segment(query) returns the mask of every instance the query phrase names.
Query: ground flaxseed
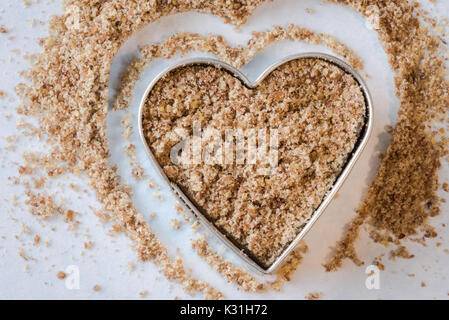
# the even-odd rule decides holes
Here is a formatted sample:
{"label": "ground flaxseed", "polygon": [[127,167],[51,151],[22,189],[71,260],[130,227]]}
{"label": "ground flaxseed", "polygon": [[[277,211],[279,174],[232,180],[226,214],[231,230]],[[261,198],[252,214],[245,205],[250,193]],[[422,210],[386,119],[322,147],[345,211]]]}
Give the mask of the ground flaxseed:
{"label": "ground flaxseed", "polygon": [[[152,89],[142,113],[142,128],[150,148],[170,180],[176,182],[215,225],[266,266],[271,265],[303,228],[334,183],[355,146],[365,121],[365,98],[359,85],[352,76],[333,64],[319,59],[306,58],[291,61],[275,69],[256,89],[247,89],[241,81],[224,71],[212,66],[193,66],[177,69],[164,76]],[[188,136],[192,136],[196,122],[204,132],[215,130],[223,137],[227,129],[245,132],[268,129],[279,131],[277,151],[279,159],[273,174],[260,174],[269,164],[263,162],[251,165],[248,160],[238,165],[236,151],[223,151],[222,158],[232,156],[232,161],[228,164],[218,159],[209,165],[203,156],[200,162],[192,164],[186,159],[175,165],[171,156],[171,149],[185,138],[175,134],[178,130],[186,130]],[[202,138],[202,151],[210,147],[211,139]],[[245,143],[249,144],[249,137],[245,137]]]}
{"label": "ground flaxseed", "polygon": [[308,293],[305,297],[305,299],[312,301],[314,300],[318,300],[322,298],[323,294],[322,292],[317,292],[313,293]]}
{"label": "ground flaxseed", "polygon": [[9,33],[8,32],[8,28],[7,30],[5,26],[4,28],[4,26],[0,24],[0,33],[3,34]]}
{"label": "ground flaxseed", "polygon": [[230,283],[236,283],[239,288],[244,291],[258,292],[266,290],[266,286],[255,278],[250,274],[242,269],[234,266],[231,262],[222,258],[219,253],[216,252],[212,249],[204,238],[200,238],[192,241],[192,247],[198,255],[206,261],[210,267],[216,271]]}
{"label": "ground flaxseed", "polygon": [[271,289],[279,291],[284,283],[291,280],[291,276],[296,270],[298,266],[301,262],[305,253],[307,253],[308,249],[307,245],[302,241],[298,246],[288,257],[282,266],[276,273],[276,279],[273,281],[264,283],[258,280],[248,272],[240,268],[233,265],[229,260],[225,260],[220,254],[212,249],[203,236],[201,236],[197,239],[191,240],[193,248],[200,258],[204,259],[209,266],[217,272],[230,283],[235,283],[240,290],[254,292],[262,292]]}
{"label": "ground flaxseed", "polygon": [[319,34],[293,24],[285,28],[277,26],[272,29],[262,32],[253,32],[253,36],[248,42],[246,46],[231,47],[222,36],[218,36],[212,35],[206,36],[184,32],[170,36],[163,42],[145,46],[140,50],[141,58],[134,59],[122,74],[117,96],[115,98],[114,105],[114,109],[119,110],[129,107],[133,94],[134,87],[144,69],[155,59],[161,57],[170,58],[177,52],[184,54],[191,51],[197,51],[210,53],[223,61],[228,63],[238,68],[251,60],[257,53],[275,41],[287,40],[317,44],[321,44],[331,49],[337,54],[341,56],[356,69],[363,70],[363,63],[359,57],[345,45],[333,37],[323,33]]}
{"label": "ground flaxseed", "polygon": [[285,281],[290,281],[293,274],[297,269],[298,265],[302,262],[303,257],[309,250],[307,245],[302,241],[289,255],[283,265],[277,270],[276,274],[277,278],[274,282],[270,284],[271,288],[279,291]]}
{"label": "ground flaxseed", "polygon": [[393,69],[396,74],[395,81],[396,91],[400,100],[399,119],[395,127],[392,140],[382,161],[378,172],[361,207],[357,211],[358,215],[351,223],[345,235],[332,257],[325,266],[329,272],[340,267],[344,258],[350,258],[357,264],[362,264],[354,248],[354,243],[358,237],[360,226],[367,222],[376,230],[386,232],[384,239],[394,242],[416,234],[426,226],[428,218],[439,214],[439,200],[436,194],[438,187],[438,171],[441,157],[447,154],[447,138],[443,132],[432,127],[432,121],[447,123],[447,108],[449,104],[449,84],[447,78],[447,70],[444,64],[446,58],[441,52],[443,47],[439,38],[433,35],[420,21],[414,5],[406,0],[394,1],[346,1],[332,1],[351,6],[366,17],[377,22],[375,26]]}

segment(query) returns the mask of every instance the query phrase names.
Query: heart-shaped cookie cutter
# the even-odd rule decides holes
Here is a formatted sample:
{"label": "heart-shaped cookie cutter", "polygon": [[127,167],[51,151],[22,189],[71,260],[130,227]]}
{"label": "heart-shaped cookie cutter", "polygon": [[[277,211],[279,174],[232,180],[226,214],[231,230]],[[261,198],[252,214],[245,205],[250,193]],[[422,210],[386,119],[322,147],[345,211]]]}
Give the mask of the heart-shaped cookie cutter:
{"label": "heart-shaped cookie cutter", "polygon": [[[361,77],[350,65],[338,58],[327,54],[319,53],[303,53],[289,56],[271,65],[252,83],[239,69],[217,59],[209,58],[188,59],[167,68],[158,74],[151,82],[146,90],[139,107],[138,123],[140,136],[147,153],[156,169],[171,188],[175,196],[184,206],[191,213],[206,226],[233,251],[251,266],[261,273],[268,274],[273,272],[279,268],[291,252],[304,237],[326,208],[341,186],[356,162],[367,143],[372,130],[373,119],[372,98],[364,81]],[[290,61],[305,58],[311,58],[320,59],[331,63],[337,66],[353,77],[358,83],[362,89],[365,99],[365,122],[359,137],[340,174],[332,187],[324,198],[321,203],[295,238],[285,249],[281,255],[270,266],[265,266],[256,259],[251,257],[251,253],[245,249],[240,247],[224,234],[203,214],[198,209],[179,187],[176,183],[170,181],[158,162],[147,143],[144,135],[142,122],[143,112],[147,98],[155,84],[162,78],[170,72],[178,68],[194,65],[206,65],[213,66],[228,72],[241,81],[247,87],[253,89],[257,87],[270,73],[280,66]]]}

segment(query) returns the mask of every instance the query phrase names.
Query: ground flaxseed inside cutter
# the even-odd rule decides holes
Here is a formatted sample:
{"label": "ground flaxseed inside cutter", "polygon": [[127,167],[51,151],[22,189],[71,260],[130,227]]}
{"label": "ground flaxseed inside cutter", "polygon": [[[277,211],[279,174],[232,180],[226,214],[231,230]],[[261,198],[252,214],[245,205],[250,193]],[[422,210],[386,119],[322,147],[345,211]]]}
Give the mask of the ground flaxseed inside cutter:
{"label": "ground flaxseed inside cutter", "polygon": [[[365,98],[360,86],[352,76],[332,63],[317,58],[304,58],[291,61],[277,68],[255,89],[246,88],[241,81],[224,71],[212,66],[190,66],[172,71],[163,77],[150,92],[142,116],[143,132],[153,153],[169,179],[178,184],[216,226],[264,265],[270,266],[305,225],[330,189],[341,172],[358,139],[365,122]],[[229,129],[242,131],[267,129],[279,131],[278,152],[278,167],[267,175],[259,173],[264,163],[250,164],[247,158],[243,164],[219,162],[208,165],[205,159],[199,163],[172,163],[171,150],[184,139],[176,134],[177,130],[184,129],[192,136],[195,122],[200,122],[203,132],[216,129],[222,136]],[[212,142],[208,138],[202,140],[203,151]],[[232,153],[233,160],[238,156]]]}

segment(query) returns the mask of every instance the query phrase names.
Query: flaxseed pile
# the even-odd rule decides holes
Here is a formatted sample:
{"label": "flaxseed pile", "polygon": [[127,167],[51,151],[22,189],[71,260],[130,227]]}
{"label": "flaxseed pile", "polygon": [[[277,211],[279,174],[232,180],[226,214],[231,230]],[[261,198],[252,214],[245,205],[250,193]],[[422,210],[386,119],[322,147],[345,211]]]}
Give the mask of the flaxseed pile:
{"label": "flaxseed pile", "polygon": [[[340,173],[360,134],[365,118],[365,101],[361,88],[354,78],[333,64],[317,59],[300,59],[288,62],[275,70],[255,89],[248,89],[236,78],[224,71],[212,66],[191,66],[176,70],[168,74],[155,85],[149,96],[143,114],[143,128],[146,139],[158,161],[169,178],[180,186],[198,205],[213,223],[268,267],[296,236],[322,201]],[[222,150],[221,158],[209,164],[204,156],[198,163],[173,163],[170,152],[183,138],[175,133],[184,128],[189,136],[193,135],[195,121],[200,125],[203,133],[214,130],[224,137],[227,129],[245,132],[262,130],[268,138],[273,130],[278,130],[278,163],[273,172],[263,172],[269,164],[258,160],[256,164],[250,164],[248,158],[242,163],[237,163],[235,147],[231,144],[232,151]],[[214,146],[213,137],[202,137],[202,152]],[[226,163],[222,159],[230,156],[232,160]],[[250,138],[245,136],[246,148]]]}
{"label": "flaxseed pile", "polygon": [[435,123],[445,126],[449,123],[447,116],[449,104],[449,85],[445,64],[445,40],[424,27],[418,16],[424,13],[417,10],[418,6],[405,0],[395,1],[335,1],[353,7],[370,21],[374,22],[373,27],[379,34],[380,39],[388,55],[390,63],[396,75],[395,80],[396,92],[400,100],[399,119],[394,130],[392,140],[382,161],[376,177],[369,190],[362,205],[357,211],[358,215],[351,223],[333,256],[325,266],[328,271],[335,270],[340,267],[344,258],[349,258],[359,265],[363,263],[358,256],[354,248],[354,244],[358,236],[361,225],[367,222],[371,227],[371,236],[376,242],[400,244],[403,239],[423,234],[423,238],[436,237],[436,233],[428,224],[430,218],[439,214],[440,200],[436,194],[439,187],[438,172],[441,157],[448,154],[448,141],[445,127],[438,128]]}

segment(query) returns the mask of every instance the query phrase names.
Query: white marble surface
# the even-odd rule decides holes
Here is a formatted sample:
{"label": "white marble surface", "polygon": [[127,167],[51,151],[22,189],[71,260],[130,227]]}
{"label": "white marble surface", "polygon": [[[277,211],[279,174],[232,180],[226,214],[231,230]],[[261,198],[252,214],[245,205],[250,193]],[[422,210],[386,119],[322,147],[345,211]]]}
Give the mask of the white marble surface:
{"label": "white marble surface", "polygon": [[[323,292],[323,298],[376,299],[406,298],[447,299],[449,291],[448,271],[449,255],[445,253],[449,231],[441,226],[447,222],[448,205],[442,207],[442,214],[432,221],[440,235],[426,247],[409,244],[416,256],[413,260],[384,261],[387,270],[380,272],[380,290],[368,290],[365,285],[367,266],[359,268],[347,260],[339,273],[326,273],[321,265],[343,232],[345,226],[350,220],[375,172],[378,153],[384,151],[389,138],[385,133],[385,125],[394,125],[398,103],[394,94],[392,74],[383,51],[374,32],[365,27],[364,20],[350,9],[309,0],[298,1],[286,0],[264,4],[250,17],[247,24],[237,31],[217,17],[196,13],[189,13],[168,17],[148,26],[133,36],[120,50],[111,69],[111,96],[118,81],[118,73],[132,56],[136,56],[138,46],[162,40],[175,31],[210,32],[222,34],[232,44],[243,44],[249,39],[251,31],[268,29],[271,25],[286,25],[293,23],[333,35],[357,52],[365,62],[364,76],[374,98],[375,120],[373,135],[360,160],[339,192],[340,197],[335,199],[306,238],[310,251],[289,283],[279,292],[251,294],[238,291],[234,285],[229,285],[194,254],[188,241],[195,236],[187,223],[178,232],[170,228],[170,219],[178,217],[174,209],[175,200],[164,185],[160,192],[164,201],[157,200],[145,186],[131,179],[129,161],[122,155],[126,143],[121,136],[122,129],[119,123],[125,112],[111,112],[108,116],[108,134],[111,145],[111,161],[117,165],[124,182],[133,186],[135,206],[145,215],[154,231],[175,257],[178,253],[196,278],[206,280],[224,293],[226,298],[271,299],[303,299],[308,292]],[[43,0],[26,8],[22,1],[1,0],[0,23],[10,29],[10,34],[0,34],[0,89],[7,94],[0,102],[0,175],[3,186],[0,190],[1,211],[0,218],[0,298],[89,299],[136,299],[142,290],[148,291],[147,299],[172,299],[176,296],[189,298],[176,283],[170,284],[151,262],[139,263],[129,241],[124,235],[109,236],[110,225],[102,225],[91,209],[100,207],[93,192],[88,189],[85,177],[64,176],[52,185],[51,191],[59,201],[64,201],[65,206],[80,213],[80,226],[76,232],[68,231],[68,225],[58,218],[43,223],[30,215],[25,205],[13,206],[11,199],[16,195],[19,203],[24,200],[23,187],[12,185],[8,177],[17,175],[17,163],[21,163],[21,154],[25,151],[40,151],[48,149],[41,141],[20,137],[15,151],[6,151],[7,144],[6,137],[17,134],[16,123],[20,118],[13,112],[18,103],[13,87],[22,80],[17,73],[29,65],[23,58],[25,53],[39,52],[38,39],[46,35],[49,16],[61,12],[61,1],[50,2]],[[269,64],[291,53],[310,51],[331,52],[323,47],[297,43],[284,42],[270,46],[242,69],[252,78]],[[170,62],[159,60],[148,68],[136,88],[134,101],[131,107],[134,127],[137,128],[136,113],[141,96],[152,75]],[[356,246],[368,266],[375,257],[390,250],[373,244],[364,233]],[[80,288],[69,290],[64,280],[58,280],[55,274],[69,266],[77,266],[80,277]],[[149,175],[162,185],[162,180],[155,173],[144,153],[135,131],[132,142],[137,146],[138,159]],[[449,3],[441,1],[429,6],[427,1],[423,1],[437,17],[449,17]],[[212,244],[227,257],[240,264],[239,260],[219,243],[212,240]],[[449,177],[448,164],[444,164],[440,174],[444,181]],[[83,192],[73,192],[66,185],[74,181]],[[41,237],[41,244],[33,246],[33,239],[36,234]],[[93,249],[84,249],[84,241],[93,241]],[[33,259],[26,261],[18,254],[21,250]],[[24,224],[31,230],[31,234],[22,233]],[[102,288],[95,293],[92,288],[97,284]],[[148,218],[153,210],[157,215],[155,219]],[[307,14],[305,8],[313,8],[313,14]],[[436,242],[444,243],[437,249]],[[134,267],[132,272],[129,267],[130,262]],[[42,244],[48,240],[48,248]],[[203,56],[197,53],[188,56]]]}

